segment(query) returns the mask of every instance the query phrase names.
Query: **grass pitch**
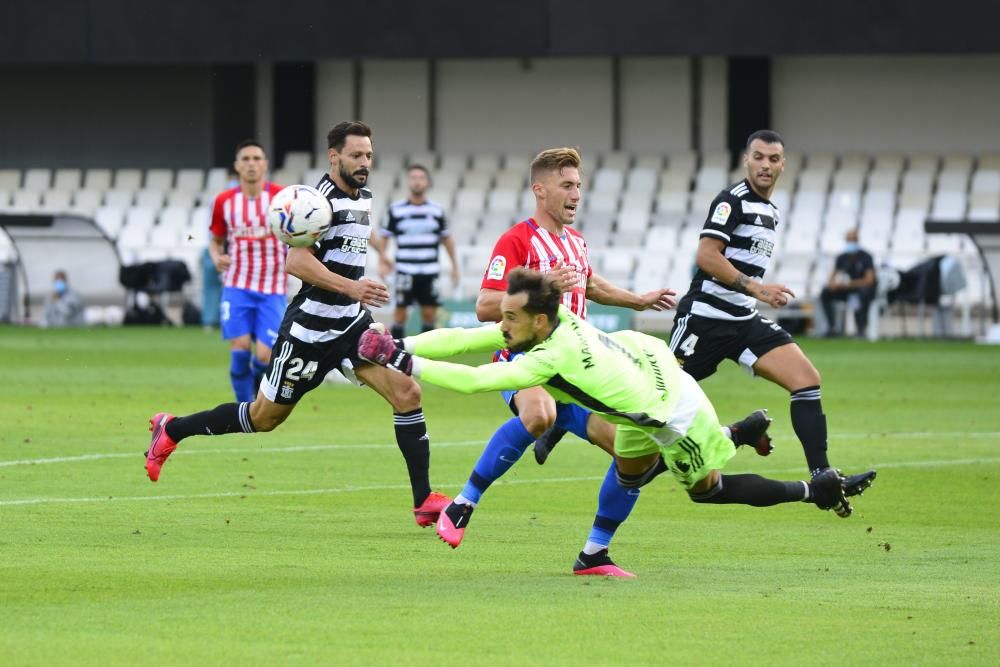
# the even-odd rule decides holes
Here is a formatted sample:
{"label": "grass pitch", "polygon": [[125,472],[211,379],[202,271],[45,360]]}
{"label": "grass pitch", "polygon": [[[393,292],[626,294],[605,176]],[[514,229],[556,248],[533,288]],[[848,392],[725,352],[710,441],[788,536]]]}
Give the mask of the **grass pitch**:
{"label": "grass pitch", "polygon": [[[846,521],[802,503],[767,509],[694,505],[668,477],[649,485],[612,547],[614,558],[640,576],[630,581],[570,576],[570,567],[588,532],[607,458],[569,436],[542,468],[527,455],[484,499],[459,550],[453,551],[413,523],[403,462],[395,447],[389,409],[371,391],[328,385],[308,394],[287,423],[274,433],[189,439],[181,445],[154,486],[143,474],[148,418],[160,408],[183,414],[230,401],[227,349],[217,336],[190,329],[47,331],[6,328],[0,332],[0,659],[3,665],[236,665],[259,664],[397,665],[806,664],[1000,664],[1000,350],[959,343],[807,341],[803,345],[822,373],[833,464],[851,472],[875,465],[880,477]],[[425,386],[425,408],[432,440],[432,479],[437,488],[456,494],[488,436],[507,415],[497,395],[466,397]],[[728,469],[794,480],[806,472],[801,450],[789,427],[787,394],[730,366],[703,384],[724,421],[769,406],[777,451],[766,460],[741,450]]]}

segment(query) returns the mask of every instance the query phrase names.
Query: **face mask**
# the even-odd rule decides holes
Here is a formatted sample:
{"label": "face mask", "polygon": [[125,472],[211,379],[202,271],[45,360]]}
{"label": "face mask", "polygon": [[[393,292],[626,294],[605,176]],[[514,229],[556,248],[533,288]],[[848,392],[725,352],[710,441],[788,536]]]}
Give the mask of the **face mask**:
{"label": "face mask", "polygon": [[53,289],[55,293],[60,295],[64,294],[67,290],[67,284],[64,280],[56,279],[53,283]]}
{"label": "face mask", "polygon": [[845,247],[845,251],[848,253],[855,253],[859,251],[860,247],[859,243],[855,242],[848,242]]}

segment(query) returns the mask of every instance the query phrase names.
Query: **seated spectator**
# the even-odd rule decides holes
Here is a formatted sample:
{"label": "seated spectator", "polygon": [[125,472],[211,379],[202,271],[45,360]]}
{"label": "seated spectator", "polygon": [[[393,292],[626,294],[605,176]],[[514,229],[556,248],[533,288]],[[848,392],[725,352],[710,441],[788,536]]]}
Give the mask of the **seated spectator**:
{"label": "seated spectator", "polygon": [[872,256],[861,248],[858,242],[858,234],[856,229],[851,229],[846,236],[846,248],[837,258],[826,287],[821,292],[820,299],[825,317],[829,327],[827,335],[831,337],[842,335],[838,328],[833,306],[833,301],[843,301],[854,314],[858,337],[864,337],[866,332],[869,307],[876,294],[876,275]]}
{"label": "seated spectator", "polygon": [[69,288],[66,271],[59,270],[55,272],[53,278],[52,293],[46,298],[42,320],[42,326],[47,328],[54,327],[67,327],[82,326],[84,322],[84,306],[78,295]]}

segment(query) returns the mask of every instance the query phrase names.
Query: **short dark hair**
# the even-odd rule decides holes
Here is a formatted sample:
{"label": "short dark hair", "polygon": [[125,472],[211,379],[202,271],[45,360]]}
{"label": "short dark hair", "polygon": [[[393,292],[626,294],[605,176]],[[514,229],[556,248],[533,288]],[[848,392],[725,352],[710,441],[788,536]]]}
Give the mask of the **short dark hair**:
{"label": "short dark hair", "polygon": [[532,183],[536,182],[540,175],[552,171],[558,172],[567,167],[580,169],[582,159],[577,148],[562,147],[541,151],[532,161],[530,167],[530,177]]}
{"label": "short dark hair", "polygon": [[260,148],[262,152],[264,152],[266,158],[267,153],[261,143],[254,139],[250,138],[251,139],[246,139],[238,143],[235,150],[234,157],[239,155],[240,151],[248,147],[256,147]]}
{"label": "short dark hair", "polygon": [[749,150],[752,142],[758,139],[768,144],[780,144],[784,147],[784,142],[781,136],[775,131],[767,129],[763,129],[754,132],[747,138],[745,149]]}
{"label": "short dark hair", "polygon": [[552,323],[558,319],[558,312],[559,306],[562,301],[562,294],[553,281],[546,278],[544,274],[521,267],[510,272],[507,277],[507,294],[512,295],[524,292],[529,297],[523,309],[530,314],[545,314]]}
{"label": "short dark hair", "polygon": [[327,137],[328,141],[328,147],[338,151],[342,150],[346,142],[346,138],[351,135],[372,138],[373,134],[371,128],[363,122],[357,121],[344,121],[334,126],[329,132]]}
{"label": "short dark hair", "polygon": [[407,173],[413,170],[418,170],[423,171],[428,178],[430,178],[430,173],[428,168],[421,164],[417,163],[413,163],[408,165],[406,169]]}

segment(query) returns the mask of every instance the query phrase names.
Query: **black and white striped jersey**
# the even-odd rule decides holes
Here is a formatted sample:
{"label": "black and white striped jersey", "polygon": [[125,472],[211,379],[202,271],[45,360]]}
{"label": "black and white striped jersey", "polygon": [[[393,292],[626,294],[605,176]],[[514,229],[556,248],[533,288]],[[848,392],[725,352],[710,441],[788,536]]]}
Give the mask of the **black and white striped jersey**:
{"label": "black and white striped jersey", "polygon": [[[333,213],[332,226],[314,247],[315,256],[331,271],[351,280],[358,280],[364,275],[371,228],[370,219],[371,215],[372,193],[367,189],[360,189],[358,199],[353,199],[339,187],[325,174],[316,187],[329,200]],[[310,344],[320,343],[335,340],[361,318],[365,310],[360,303],[341,293],[327,290],[305,283],[287,308],[281,327],[281,333]]]}
{"label": "black and white striped jersey", "polygon": [[[775,230],[780,221],[778,209],[768,200],[757,195],[745,179],[721,192],[713,201],[700,236],[725,241],[724,255],[738,270],[755,280],[762,280],[772,254],[776,234]],[[722,320],[746,320],[756,316],[756,300],[749,296],[735,292],[698,268],[688,292],[677,306],[678,317],[687,314]]]}
{"label": "black and white striped jersey", "polygon": [[416,204],[404,199],[391,204],[387,216],[387,220],[382,230],[383,237],[395,237],[397,246],[395,262],[397,272],[407,274],[440,274],[439,253],[439,244],[449,233],[443,208],[435,202],[429,200],[421,204]]}

